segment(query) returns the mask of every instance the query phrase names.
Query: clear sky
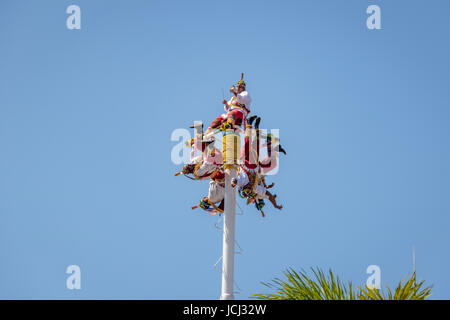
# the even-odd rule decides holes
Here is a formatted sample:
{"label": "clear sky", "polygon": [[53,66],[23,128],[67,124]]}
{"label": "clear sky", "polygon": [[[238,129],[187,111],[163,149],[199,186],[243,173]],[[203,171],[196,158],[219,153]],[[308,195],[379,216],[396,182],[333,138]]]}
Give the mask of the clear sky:
{"label": "clear sky", "polygon": [[[304,1],[142,1],[71,0],[35,1],[4,0],[0,2],[0,298],[50,299],[215,299],[220,296],[221,274],[213,266],[221,254],[222,237],[214,225],[218,218],[189,208],[207,193],[208,184],[172,176],[181,167],[171,162],[170,153],[176,143],[169,140],[173,129],[186,128],[194,120],[210,121],[222,111],[222,93],[244,73],[253,99],[252,110],[262,117],[262,127],[280,129],[280,138],[289,155],[282,157],[278,175],[268,178],[285,209],[276,212],[268,203],[264,220],[254,208],[240,203],[245,215],[237,217],[236,239],[244,251],[236,257],[235,279],[242,290],[235,298],[246,299],[253,293],[266,291],[260,282],[279,276],[284,268],[331,268],[344,279],[360,285],[367,280],[366,267],[380,265],[382,282],[392,286],[412,271],[412,247],[415,246],[418,278],[434,285],[434,299],[450,298],[449,247],[450,207],[450,89],[449,1],[312,0]],[[381,6],[381,30],[366,29],[366,8],[373,3]],[[81,267],[81,290],[67,290],[65,270],[70,264]],[[66,29],[67,7],[73,3],[81,7],[81,30]]]}

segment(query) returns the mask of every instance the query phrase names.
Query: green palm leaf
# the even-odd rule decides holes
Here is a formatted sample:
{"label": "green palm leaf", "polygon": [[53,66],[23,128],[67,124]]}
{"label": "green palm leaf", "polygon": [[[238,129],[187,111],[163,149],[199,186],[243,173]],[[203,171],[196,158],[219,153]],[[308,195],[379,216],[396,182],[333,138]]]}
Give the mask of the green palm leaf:
{"label": "green palm leaf", "polygon": [[423,300],[431,295],[432,286],[427,287],[423,287],[425,281],[417,282],[415,272],[411,277],[407,277],[398,284],[393,292],[386,284],[387,294],[380,290],[366,286],[355,288],[351,282],[346,283],[341,281],[339,277],[334,275],[330,268],[327,275],[319,268],[311,268],[312,276],[303,270],[296,272],[293,268],[289,268],[283,272],[285,279],[275,278],[271,282],[262,284],[275,292],[271,293],[252,294],[254,298],[268,300]]}

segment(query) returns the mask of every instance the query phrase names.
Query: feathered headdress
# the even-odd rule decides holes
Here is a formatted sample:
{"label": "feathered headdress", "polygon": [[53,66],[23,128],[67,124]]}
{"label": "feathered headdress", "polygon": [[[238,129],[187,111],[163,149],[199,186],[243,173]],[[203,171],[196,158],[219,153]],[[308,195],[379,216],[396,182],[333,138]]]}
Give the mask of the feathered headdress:
{"label": "feathered headdress", "polygon": [[241,78],[236,84],[236,85],[240,85],[241,84],[246,85],[245,81],[243,80],[244,74],[244,73],[241,74]]}

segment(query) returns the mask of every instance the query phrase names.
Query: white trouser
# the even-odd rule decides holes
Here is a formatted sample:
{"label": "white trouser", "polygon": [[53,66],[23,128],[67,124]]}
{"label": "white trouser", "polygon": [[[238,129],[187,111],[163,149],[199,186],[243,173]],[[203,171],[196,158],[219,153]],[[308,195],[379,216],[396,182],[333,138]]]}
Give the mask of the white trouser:
{"label": "white trouser", "polygon": [[212,181],[211,179],[209,188],[208,197],[209,201],[213,203],[217,203],[223,200],[224,199],[225,189],[220,183],[213,180]]}

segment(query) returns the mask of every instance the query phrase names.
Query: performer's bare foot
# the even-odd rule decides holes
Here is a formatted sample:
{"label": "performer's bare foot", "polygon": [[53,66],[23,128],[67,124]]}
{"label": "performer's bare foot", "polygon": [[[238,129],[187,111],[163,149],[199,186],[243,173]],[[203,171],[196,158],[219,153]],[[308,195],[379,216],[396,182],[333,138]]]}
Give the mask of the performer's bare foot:
{"label": "performer's bare foot", "polygon": [[272,183],[265,188],[268,189],[269,189],[274,187],[275,183]]}
{"label": "performer's bare foot", "polygon": [[274,207],[280,210],[284,207],[283,206],[276,203],[276,199],[277,195],[273,195],[268,191],[266,191],[266,193],[270,202],[272,203]]}
{"label": "performer's bare foot", "polygon": [[261,212],[262,218],[266,217],[265,216],[264,212],[262,210]]}

